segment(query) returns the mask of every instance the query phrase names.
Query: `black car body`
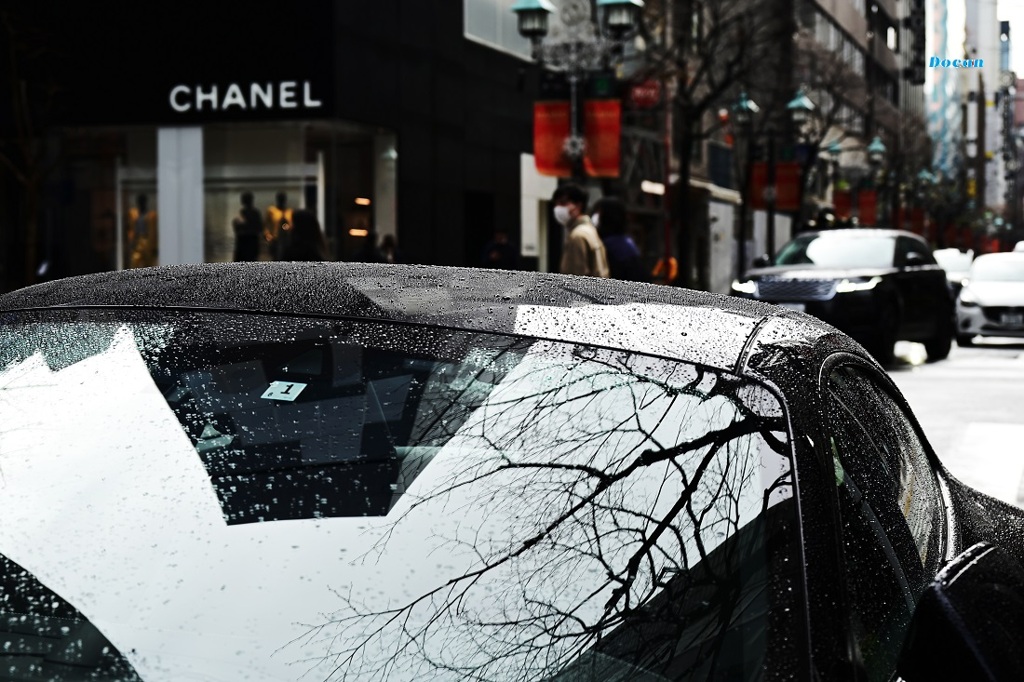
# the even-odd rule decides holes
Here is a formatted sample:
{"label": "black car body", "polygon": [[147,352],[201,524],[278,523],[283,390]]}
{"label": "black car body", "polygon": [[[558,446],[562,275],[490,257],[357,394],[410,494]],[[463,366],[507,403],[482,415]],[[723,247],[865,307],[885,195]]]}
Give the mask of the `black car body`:
{"label": "black car body", "polygon": [[953,303],[944,272],[936,262],[927,243],[920,237],[910,232],[867,228],[855,228],[803,233],[782,247],[769,265],[748,271],[742,281],[733,282],[733,295],[758,299],[809,313],[835,326],[863,344],[884,364],[892,360],[894,343],[900,339],[925,343],[929,359],[942,359],[948,355],[953,337]]}
{"label": "black car body", "polygon": [[0,657],[11,678],[111,680],[270,679],[506,680],[874,679],[976,679],[985,671],[1019,677],[1024,666],[1016,657],[1023,591],[1024,513],[960,484],[942,467],[901,394],[878,364],[848,337],[812,317],[759,302],[673,288],[558,275],[415,266],[261,263],[176,266],[96,275],[42,284],[0,298]]}

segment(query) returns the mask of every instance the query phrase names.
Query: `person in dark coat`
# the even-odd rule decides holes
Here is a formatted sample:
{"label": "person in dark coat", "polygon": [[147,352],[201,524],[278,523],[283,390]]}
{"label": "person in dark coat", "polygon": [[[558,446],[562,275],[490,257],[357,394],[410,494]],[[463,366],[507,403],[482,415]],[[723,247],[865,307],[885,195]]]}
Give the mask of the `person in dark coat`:
{"label": "person in dark coat", "polygon": [[232,225],[235,235],[235,243],[234,258],[235,262],[248,261],[255,261],[259,259],[260,237],[263,227],[263,219],[261,213],[254,206],[254,198],[252,192],[244,192],[241,196],[241,207],[238,214],[232,221]]}
{"label": "person in dark coat", "polygon": [[597,228],[606,249],[611,278],[630,281],[651,282],[643,265],[641,253],[634,241],[627,233],[626,224],[626,209],[622,201],[614,197],[606,197],[599,200],[592,211],[591,221]]}
{"label": "person in dark coat", "polygon": [[385,262],[390,263],[398,263],[402,262],[400,252],[397,243],[397,238],[391,234],[387,234],[382,239],[380,245],[379,250]]}
{"label": "person in dark coat", "polygon": [[480,263],[482,267],[506,270],[518,270],[519,266],[517,250],[513,244],[509,241],[507,233],[501,229],[496,229],[492,238],[483,248]]}
{"label": "person in dark coat", "polygon": [[282,253],[282,260],[289,261],[328,261],[328,247],[318,220],[313,212],[305,209],[300,209],[293,213],[290,238]]}

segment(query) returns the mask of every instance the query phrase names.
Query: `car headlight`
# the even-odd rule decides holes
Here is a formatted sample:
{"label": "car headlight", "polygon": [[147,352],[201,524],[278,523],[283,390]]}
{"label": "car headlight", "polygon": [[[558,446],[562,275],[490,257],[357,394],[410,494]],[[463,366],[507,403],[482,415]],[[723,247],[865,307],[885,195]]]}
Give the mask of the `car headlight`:
{"label": "car headlight", "polygon": [[978,304],[977,300],[969,289],[963,288],[960,292],[958,302],[964,307],[976,307]]}
{"label": "car headlight", "polygon": [[845,293],[861,291],[867,291],[875,288],[882,281],[881,277],[875,276],[866,281],[856,281],[845,279],[839,282],[836,289],[837,293]]}
{"label": "car headlight", "polygon": [[738,280],[734,280],[731,285],[732,292],[747,294],[755,294],[757,289],[755,281],[749,281],[741,282]]}

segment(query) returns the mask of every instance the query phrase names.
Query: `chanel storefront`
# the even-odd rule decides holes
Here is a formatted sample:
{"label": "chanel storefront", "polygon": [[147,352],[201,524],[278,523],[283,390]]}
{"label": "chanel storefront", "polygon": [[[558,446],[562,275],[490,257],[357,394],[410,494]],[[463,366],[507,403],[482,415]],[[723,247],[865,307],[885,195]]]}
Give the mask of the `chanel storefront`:
{"label": "chanel storefront", "polygon": [[402,261],[475,266],[480,247],[498,227],[519,235],[523,158],[530,150],[534,75],[525,60],[466,38],[460,3],[353,3],[312,0],[302,3],[271,2],[246,11],[216,3],[175,3],[162,6],[117,2],[104,7],[110,18],[98,23],[94,6],[69,5],[49,34],[55,45],[59,96],[52,115],[60,159],[44,193],[39,245],[40,278],[146,265],[280,258],[275,240],[296,209],[313,210],[323,228],[331,259],[357,259],[371,240],[396,237]]}

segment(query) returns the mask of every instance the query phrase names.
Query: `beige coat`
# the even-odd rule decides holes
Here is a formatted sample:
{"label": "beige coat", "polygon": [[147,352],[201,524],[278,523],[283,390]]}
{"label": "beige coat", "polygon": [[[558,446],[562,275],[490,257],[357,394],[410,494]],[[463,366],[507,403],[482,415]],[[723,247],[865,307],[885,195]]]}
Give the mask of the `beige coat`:
{"label": "beige coat", "polygon": [[571,225],[571,229],[567,240],[563,248],[560,271],[565,274],[581,275],[608,278],[610,274],[605,247],[596,229],[587,216],[579,216]]}

